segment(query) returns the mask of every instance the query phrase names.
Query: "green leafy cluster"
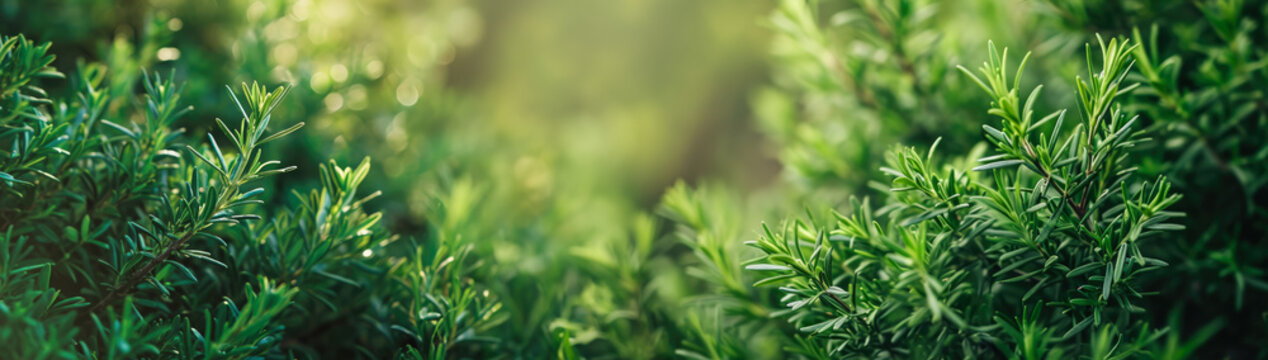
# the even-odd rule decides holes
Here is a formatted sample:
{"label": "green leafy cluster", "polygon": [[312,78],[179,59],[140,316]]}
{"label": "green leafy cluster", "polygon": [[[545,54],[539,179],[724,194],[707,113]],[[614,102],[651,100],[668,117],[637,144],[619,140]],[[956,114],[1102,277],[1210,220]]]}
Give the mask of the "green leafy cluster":
{"label": "green leafy cluster", "polygon": [[[954,67],[961,54],[970,50],[961,37],[942,35],[946,27],[955,26],[962,12],[980,16],[991,14],[974,13],[972,5],[913,0],[891,1],[823,1],[781,0],[768,22],[775,31],[773,50],[779,62],[775,72],[777,87],[758,92],[753,104],[763,127],[779,147],[780,158],[798,181],[809,182],[818,193],[834,190],[848,195],[874,178],[862,169],[873,169],[883,164],[885,152],[894,141],[931,141],[943,134],[965,134],[973,129],[964,119],[974,115],[973,105],[985,100],[978,93],[963,91],[943,91],[971,86],[966,78],[954,76]],[[972,144],[969,138],[943,137],[950,149],[967,150]]]}
{"label": "green leafy cluster", "polygon": [[[1152,161],[1142,164],[1142,169],[1171,177],[1180,191],[1201,195],[1187,197],[1181,203],[1195,219],[1187,234],[1193,241],[1175,242],[1166,249],[1171,257],[1186,260],[1186,265],[1176,270],[1200,282],[1187,284],[1159,279],[1171,294],[1185,294],[1183,301],[1195,305],[1215,301],[1235,309],[1263,313],[1263,305],[1250,305],[1249,291],[1267,292],[1268,252],[1258,249],[1267,231],[1268,211],[1264,207],[1266,182],[1261,174],[1268,172],[1268,149],[1263,146],[1268,139],[1268,107],[1264,101],[1264,84],[1268,84],[1268,61],[1265,56],[1263,36],[1268,33],[1260,21],[1268,11],[1268,6],[1249,4],[1238,1],[1214,1],[1199,4],[1191,26],[1178,26],[1168,33],[1153,25],[1145,38],[1139,29],[1131,30],[1134,40],[1147,46],[1137,48],[1131,54],[1139,69],[1134,78],[1146,85],[1136,93],[1130,107],[1152,119],[1149,131],[1157,134],[1161,146],[1151,148]],[[1199,283],[1197,292],[1180,289]],[[1197,307],[1213,311],[1219,307]]]}
{"label": "green leafy cluster", "polygon": [[[14,36],[0,41],[0,359],[87,358],[968,358],[1254,358],[1268,355],[1260,344],[1268,334],[1266,263],[1268,130],[1267,4],[1236,0],[1072,1],[779,0],[764,23],[771,36],[771,84],[751,96],[759,147],[777,157],[784,176],[762,187],[701,178],[673,183],[659,200],[628,195],[626,173],[601,175],[574,140],[606,129],[551,133],[566,126],[541,126],[549,152],[509,140],[506,134],[536,126],[483,120],[515,106],[466,106],[479,100],[446,83],[451,72],[469,83],[473,67],[447,68],[479,36],[477,6],[458,0],[410,4],[394,1],[237,0],[225,2],[20,2],[0,8],[0,32],[28,34],[52,45]],[[250,85],[224,93],[222,84],[255,79],[285,87]],[[1008,47],[1033,50],[1024,57],[1008,56]],[[179,59],[156,57],[177,49]],[[972,71],[955,65],[982,62]]]}
{"label": "green leafy cluster", "polygon": [[[789,38],[801,45],[782,70],[807,79],[760,95],[755,105],[767,121],[815,121],[825,114],[849,118],[820,124],[818,131],[796,130],[815,136],[833,135],[834,127],[879,127],[892,133],[848,132],[835,143],[795,138],[782,144],[785,162],[799,177],[823,178],[806,169],[831,161],[844,169],[878,161],[861,149],[846,157],[838,148],[875,146],[895,137],[923,149],[899,147],[888,152],[877,178],[850,171],[846,191],[874,198],[840,202],[831,182],[805,188],[806,217],[763,228],[752,245],[761,255],[747,263],[755,286],[777,290],[779,310],[770,313],[794,326],[783,341],[786,352],[814,358],[860,357],[1175,358],[1206,355],[1263,356],[1256,344],[1266,331],[1264,307],[1246,300],[1249,293],[1263,290],[1261,185],[1248,173],[1262,164],[1264,46],[1262,22],[1268,7],[1239,1],[1034,4],[1034,9],[974,9],[972,4],[949,4],[787,1],[772,16],[777,27],[776,54],[786,54]],[[926,12],[911,19],[948,19],[966,11],[988,15],[986,29],[1009,21],[989,18],[995,13],[1036,12],[1012,33],[989,34],[1015,44],[1030,37],[1043,56],[1024,56],[1015,72],[992,42],[983,66],[960,77],[986,91],[996,123],[977,118],[986,147],[962,145],[967,134],[944,128],[934,136],[877,118],[854,107],[885,91],[915,94],[903,81],[878,82],[878,87],[816,85],[835,82],[819,62],[880,63],[851,73],[857,81],[904,68],[894,41],[866,42],[892,46],[888,51],[859,51],[869,45],[832,48],[886,36],[885,26],[851,27],[859,13],[916,14],[922,5]],[[973,101],[956,85],[920,96],[930,107],[954,100]],[[1087,73],[1070,71],[1071,40],[1094,36],[1099,46],[1080,49]],[[1023,81],[1036,78],[1069,96],[1023,88]],[[897,115],[910,126],[920,124],[926,115]],[[822,34],[872,32],[838,41]],[[971,33],[933,37],[952,42],[976,35]],[[981,106],[957,102],[945,114]],[[1136,27],[1150,23],[1154,24],[1146,39]],[[939,161],[934,149],[959,155]],[[754,337],[746,333],[722,333],[739,340]],[[1119,34],[1106,43],[1096,32]],[[1051,82],[1058,78],[1076,78],[1070,85]],[[901,106],[883,106],[884,111],[900,112]]]}
{"label": "green leafy cluster", "polygon": [[[373,357],[435,358],[460,348],[474,355],[487,341],[477,333],[496,323],[499,303],[467,278],[469,248],[442,240],[436,247],[390,235],[380,227],[381,214],[362,211],[362,204],[378,195],[360,196],[357,189],[369,172],[369,159],[350,169],[332,162],[319,166],[320,186],[307,194],[295,193],[295,204],[281,208],[263,207],[261,180],[296,169],[268,158],[263,146],[298,130],[302,122],[278,131],[269,127],[289,88],[245,85],[234,99],[242,118],[233,125],[215,118],[218,134],[208,133],[206,142],[194,142],[172,124],[190,110],[181,104],[181,87],[169,77],[145,74],[141,100],[113,110],[101,67],[83,64],[73,77],[75,96],[68,99],[49,98],[35,81],[40,78],[60,78],[47,48],[20,37],[4,37],[0,66],[4,71],[3,137],[4,159],[0,246],[0,310],[3,314],[0,342],[4,358],[186,358],[225,359],[316,357],[340,354]],[[401,256],[372,256],[378,253],[405,254]]]}
{"label": "green leafy cluster", "polygon": [[1101,45],[1102,61],[1099,71],[1089,59],[1090,83],[1080,83],[1080,111],[1086,118],[1071,128],[1064,124],[1064,109],[1034,121],[1038,87],[1021,103],[1018,76],[1010,82],[1006,50],[1000,55],[992,44],[990,60],[973,79],[995,99],[989,112],[1002,120],[1002,130],[990,125],[981,126],[998,154],[981,158],[971,171],[988,172],[986,179],[955,166],[938,166],[932,146],[926,153],[903,147],[890,153],[889,166],[881,169],[892,177],[891,195],[882,207],[873,210],[866,201],[851,206],[853,215],[793,221],[751,243],[766,255],[745,268],[772,274],[756,283],[780,287],[785,316],[814,341],[798,350],[811,357],[970,357],[999,352],[1015,358],[1042,358],[1089,354],[1100,345],[1095,331],[1104,330],[1118,346],[1104,356],[1139,353],[1156,336],[1134,314],[1145,310],[1132,304],[1148,292],[1136,286],[1139,275],[1167,264],[1140,252],[1140,246],[1159,232],[1184,228],[1168,221],[1183,215],[1166,209],[1179,199],[1165,179],[1139,180],[1126,151],[1145,138],[1114,100],[1131,88],[1119,87],[1130,66],[1128,57],[1132,48],[1116,39]]}

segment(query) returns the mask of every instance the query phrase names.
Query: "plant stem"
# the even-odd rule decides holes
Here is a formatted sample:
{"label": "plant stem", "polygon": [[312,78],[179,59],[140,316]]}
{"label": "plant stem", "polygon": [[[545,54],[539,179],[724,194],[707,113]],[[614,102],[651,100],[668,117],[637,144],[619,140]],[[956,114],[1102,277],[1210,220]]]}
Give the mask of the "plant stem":
{"label": "plant stem", "polygon": [[167,246],[162,253],[155,257],[138,271],[134,272],[119,286],[115,287],[100,300],[93,305],[89,310],[90,313],[95,313],[103,307],[123,296],[131,292],[134,287],[158,267],[161,263],[165,261],[178,251],[197,231],[191,230],[181,237]]}

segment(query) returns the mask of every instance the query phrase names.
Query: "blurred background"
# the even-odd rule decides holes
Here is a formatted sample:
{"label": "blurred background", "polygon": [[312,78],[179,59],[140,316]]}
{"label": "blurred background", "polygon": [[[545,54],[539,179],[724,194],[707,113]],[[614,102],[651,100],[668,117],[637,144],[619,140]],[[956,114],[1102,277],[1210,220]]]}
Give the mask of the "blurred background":
{"label": "blurred background", "polygon": [[[586,199],[585,206],[652,210],[667,187],[677,181],[715,180],[748,192],[774,184],[781,173],[810,185],[845,185],[839,189],[854,190],[865,184],[870,170],[892,142],[856,140],[906,140],[913,144],[928,143],[942,131],[972,132],[977,127],[960,119],[977,113],[954,105],[981,104],[985,97],[967,91],[953,104],[923,104],[912,95],[965,84],[945,82],[961,54],[977,54],[990,33],[1001,43],[1041,45],[1039,52],[1073,53],[1084,40],[1082,36],[1046,37],[1042,33],[1010,30],[1032,28],[1013,15],[1053,9],[1043,4],[1002,4],[990,1],[958,1],[925,7],[915,20],[923,29],[910,32],[915,61],[939,60],[919,74],[867,65],[893,62],[887,40],[847,26],[873,27],[865,17],[827,16],[858,5],[824,3],[821,19],[788,18],[773,1],[720,1],[446,0],[412,1],[217,0],[211,1],[135,0],[61,0],[33,2],[2,0],[0,30],[52,42],[58,68],[68,71],[94,60],[110,68],[111,92],[134,92],[141,69],[174,75],[186,83],[185,93],[195,112],[181,123],[196,135],[207,130],[212,118],[232,116],[234,108],[222,86],[254,81],[296,87],[280,116],[285,123],[308,122],[304,137],[277,145],[301,170],[281,180],[288,187],[302,187],[315,173],[315,164],[332,157],[347,164],[369,155],[375,162],[371,185],[392,195],[368,206],[385,210],[392,230],[408,234],[424,228],[428,198],[446,193],[454,181],[466,178],[510,199],[511,213],[534,217],[568,196]],[[851,71],[872,73],[869,86],[902,88],[903,92],[879,93],[881,103],[850,104],[832,71],[822,65],[833,51],[860,58]],[[828,40],[813,27],[819,22],[846,30]],[[977,21],[979,25],[944,34],[936,26]],[[1043,77],[1072,74],[1080,67],[1065,66],[1064,72],[1035,71]],[[966,149],[969,144],[950,136],[952,149]],[[276,191],[278,202],[290,195]]]}
{"label": "blurred background", "polygon": [[[496,145],[506,168],[543,187],[560,178],[555,171],[593,179],[574,185],[630,194],[630,199],[645,206],[654,205],[664,188],[676,179],[730,173],[752,185],[764,183],[777,173],[777,165],[763,154],[747,101],[752,88],[768,79],[764,56],[769,36],[758,22],[774,5],[763,1],[610,1],[552,0],[526,1],[242,1],[63,1],[29,2],[5,0],[3,31],[52,42],[61,69],[72,70],[78,60],[125,60],[124,52],[141,55],[140,67],[161,72],[172,70],[187,83],[196,114],[185,119],[191,128],[205,128],[211,117],[232,115],[222,85],[249,81],[296,85],[285,121],[306,121],[312,127],[307,152],[358,160],[362,155],[408,155],[409,161],[378,159],[378,171],[390,178],[400,177],[453,150],[445,141],[462,148],[477,140]],[[472,139],[439,135],[466,130]]]}

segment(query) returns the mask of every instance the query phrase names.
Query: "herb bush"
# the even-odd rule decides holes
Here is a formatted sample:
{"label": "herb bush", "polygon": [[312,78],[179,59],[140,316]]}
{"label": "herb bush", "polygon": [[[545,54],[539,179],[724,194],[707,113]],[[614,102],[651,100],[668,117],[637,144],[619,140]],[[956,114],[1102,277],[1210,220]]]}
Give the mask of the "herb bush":
{"label": "herb bush", "polygon": [[[1264,3],[1232,0],[1087,2],[777,1],[764,24],[771,35],[772,83],[750,97],[757,127],[785,170],[775,184],[753,189],[719,178],[675,183],[652,205],[598,186],[583,165],[531,157],[467,119],[480,117],[479,100],[445,86],[446,65],[465,43],[471,8],[460,0],[413,6],[380,0],[355,8],[377,25],[327,15],[344,5],[296,0],[220,4],[98,1],[0,6],[0,123],[0,358],[1095,358],[1263,358],[1268,325],[1265,291],[1265,165],[1268,161]],[[383,32],[410,33],[427,23],[418,40],[377,36]],[[180,50],[177,60],[154,55],[167,48]],[[224,83],[252,83],[225,92]]]}
{"label": "herb bush", "polygon": [[[272,89],[252,84],[233,97],[242,117],[237,123],[215,119],[219,134],[209,134],[206,142],[192,141],[170,124],[190,110],[181,104],[180,85],[159,75],[144,77],[145,99],[111,113],[100,72],[86,67],[73,75],[78,96],[69,100],[48,98],[32,79],[64,77],[52,67],[48,48],[19,36],[3,38],[5,140],[9,148],[4,166],[3,302],[5,358],[89,357],[120,358],[146,357],[237,358],[282,356],[282,344],[292,354],[420,358],[480,343],[473,332],[497,321],[492,315],[499,305],[484,290],[469,286],[462,269],[469,247],[457,246],[440,233],[434,246],[427,247],[389,235],[378,226],[381,215],[360,208],[375,195],[357,190],[370,169],[367,161],[349,169],[332,162],[320,165],[320,187],[305,193],[296,191],[296,205],[264,210],[258,198],[266,189],[249,187],[257,180],[294,170],[265,155],[262,146],[298,130],[304,123],[272,131],[272,113],[286,95],[286,87]],[[389,247],[396,256],[373,256]],[[122,125],[108,118],[128,120]]]}

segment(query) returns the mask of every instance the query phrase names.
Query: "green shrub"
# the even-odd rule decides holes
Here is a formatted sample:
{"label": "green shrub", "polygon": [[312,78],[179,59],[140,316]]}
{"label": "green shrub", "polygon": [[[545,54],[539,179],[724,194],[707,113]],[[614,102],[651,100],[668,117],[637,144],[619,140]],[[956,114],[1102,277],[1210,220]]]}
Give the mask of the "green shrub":
{"label": "green shrub", "polygon": [[470,246],[453,241],[455,234],[441,233],[431,247],[393,236],[380,229],[380,213],[364,213],[361,205],[375,196],[358,195],[358,187],[369,172],[368,160],[350,169],[331,162],[320,166],[320,186],[306,194],[297,192],[293,206],[264,207],[258,180],[296,169],[267,158],[262,146],[298,130],[303,123],[275,131],[268,128],[288,89],[245,84],[234,99],[243,119],[234,124],[215,119],[219,134],[209,134],[206,143],[192,141],[170,125],[190,109],[181,105],[180,86],[167,77],[145,75],[143,101],[111,111],[101,72],[87,66],[74,75],[77,96],[68,100],[49,98],[32,80],[62,76],[51,67],[47,47],[19,37],[3,39],[3,135],[3,181],[0,307],[5,330],[0,335],[6,358],[62,358],[82,356],[101,358],[214,358],[350,356],[419,358],[439,356],[458,349],[474,355],[488,342],[477,334],[498,321],[499,304],[466,276]]}
{"label": "green shrub", "polygon": [[[1011,358],[1033,358],[1102,352],[1092,357],[1136,354],[1158,335],[1130,314],[1145,310],[1132,304],[1147,291],[1137,287],[1135,278],[1166,263],[1141,252],[1141,245],[1159,232],[1184,228],[1169,222],[1183,214],[1166,210],[1179,199],[1165,180],[1145,181],[1137,179],[1127,150],[1144,140],[1142,132],[1133,129],[1136,119],[1121,112],[1117,98],[1131,88],[1122,83],[1129,69],[1132,47],[1113,39],[1101,47],[1101,69],[1089,60],[1090,82],[1079,82],[1081,122],[1071,128],[1065,125],[1065,109],[1037,118],[1034,107],[1040,87],[1027,91],[1018,88],[1020,72],[1010,81],[1006,49],[1002,55],[991,46],[991,59],[973,79],[994,98],[990,113],[1003,120],[1001,126],[982,125],[997,154],[982,158],[973,170],[991,174],[983,179],[964,168],[934,164],[934,150],[895,149],[883,171],[893,177],[890,200],[874,211],[866,203],[854,206],[853,215],[793,222],[780,229],[766,229],[763,237],[752,244],[767,255],[747,268],[774,274],[757,283],[781,287],[784,315],[815,340],[799,350],[812,357],[974,357],[1000,352]],[[1111,340],[1122,345],[1113,349],[1101,342]]]}
{"label": "green shrub", "polygon": [[[768,279],[793,282],[783,303],[818,308],[786,314],[808,340],[787,343],[790,350],[817,356],[839,355],[838,350],[873,358],[885,351],[934,352],[934,346],[956,336],[965,344],[995,343],[998,349],[936,347],[941,352],[1032,357],[1038,353],[1014,352],[1017,344],[1044,344],[1033,349],[1098,358],[1109,350],[1132,357],[1264,356],[1256,343],[1268,333],[1268,309],[1246,300],[1247,293],[1264,292],[1262,183],[1249,174],[1263,172],[1265,123],[1263,19],[1268,10],[1262,3],[1234,1],[1058,2],[1035,4],[842,1],[825,2],[783,1],[770,20],[776,31],[774,51],[780,58],[779,87],[760,92],[754,104],[769,132],[781,143],[781,156],[796,181],[810,184],[790,194],[813,210],[809,216],[762,233],[758,243],[769,269],[782,269],[787,255],[808,264]],[[1007,120],[984,131],[984,138],[1000,153],[984,159],[995,174],[1022,166],[1013,177],[981,179],[963,163],[986,156],[956,126],[981,122],[945,118],[981,109],[963,89],[971,76],[946,76],[937,70],[974,56],[961,45],[991,38],[1038,49],[1024,74],[1006,77],[999,58],[990,58],[980,82],[992,99],[992,113]],[[1070,284],[1081,277],[1044,277],[1057,266],[1084,266],[1083,271],[1117,268],[1118,258],[1078,261],[1054,252],[1033,254],[1019,248],[1001,262],[989,254],[1009,248],[1012,236],[991,233],[1000,225],[1032,242],[1039,235],[1122,240],[1149,234],[1128,253],[1102,245],[1097,255],[1120,254],[1137,260],[1128,277],[1110,278],[1112,284]],[[997,239],[974,249],[995,267],[972,267],[960,257],[930,258],[951,274],[961,271],[992,276],[928,276],[939,286],[930,294],[899,275],[926,274],[932,268],[868,258],[906,252],[909,232],[935,240],[941,232],[956,240],[936,250],[962,255],[964,236],[940,219],[963,212],[964,225],[992,224],[977,236]],[[1097,31],[1131,39],[1135,46],[1112,50],[1122,78],[1105,80],[1069,67],[1084,55],[1073,49]],[[866,324],[920,323],[863,330],[849,327],[852,312],[832,308],[830,286],[855,296],[853,277],[862,265],[874,273],[858,274],[874,284],[856,294],[874,296],[865,308],[885,310]],[[1098,222],[1136,224],[1141,213],[1155,215],[1166,204],[1164,232],[1068,234],[1077,221],[1033,223],[1047,214],[1070,212],[1095,227]],[[1089,162],[1056,153],[1062,139],[1075,137],[1080,130],[1084,145],[1094,144],[1109,167],[1093,180],[1089,171],[1050,172],[1050,168]],[[878,149],[897,141],[961,155],[948,166],[938,165],[932,151],[895,149],[883,160]],[[1059,188],[1079,201],[1039,206],[1023,194],[1050,193]],[[1081,111],[1032,119],[1029,111],[1067,107],[1077,102]],[[876,209],[836,194],[880,196],[887,199]],[[1133,128],[1122,135],[1091,133],[1092,125],[1122,127]],[[1036,79],[1048,86],[1041,95],[1016,88]],[[1105,91],[1113,83],[1121,88],[1109,107]],[[917,98],[917,111],[889,99]],[[1091,56],[1086,56],[1089,67],[1112,62]],[[941,84],[922,94],[919,87],[924,81]],[[881,172],[851,171],[879,167],[884,160],[889,168]],[[971,328],[947,325],[947,320],[957,318]],[[1076,131],[1070,127],[1075,114],[1083,122]],[[801,258],[822,247],[818,259]],[[1088,206],[1110,206],[1103,215]],[[834,239],[853,240],[847,250]],[[986,317],[964,320],[963,312]],[[1119,185],[1122,193],[1102,196]],[[988,287],[956,288],[959,283]],[[1166,263],[1161,270],[1142,271]]]}
{"label": "green shrub", "polygon": [[[0,359],[83,358],[1089,358],[1254,358],[1268,355],[1259,343],[1268,335],[1264,249],[1268,126],[1266,49],[1268,4],[1233,0],[1069,2],[779,0],[764,23],[771,37],[771,84],[750,97],[762,148],[778,159],[783,176],[768,185],[711,176],[676,182],[657,201],[632,193],[627,173],[595,174],[636,168],[601,155],[574,154],[609,139],[574,141],[603,130],[480,121],[494,113],[517,111],[504,104],[562,97],[542,106],[580,102],[545,86],[525,100],[448,88],[449,62],[479,35],[477,10],[507,11],[488,3],[368,1],[86,2],[11,2],[0,5],[0,32],[36,36],[0,39]],[[552,136],[541,144],[509,142],[506,133],[527,129]],[[635,131],[632,153],[661,151]],[[735,162],[717,168],[755,167],[740,154],[712,155]],[[251,85],[225,92],[222,84],[256,80],[282,87]],[[994,46],[1034,50],[1026,57],[1009,56]],[[214,117],[241,113],[235,122]],[[982,61],[981,69],[954,68]]]}

